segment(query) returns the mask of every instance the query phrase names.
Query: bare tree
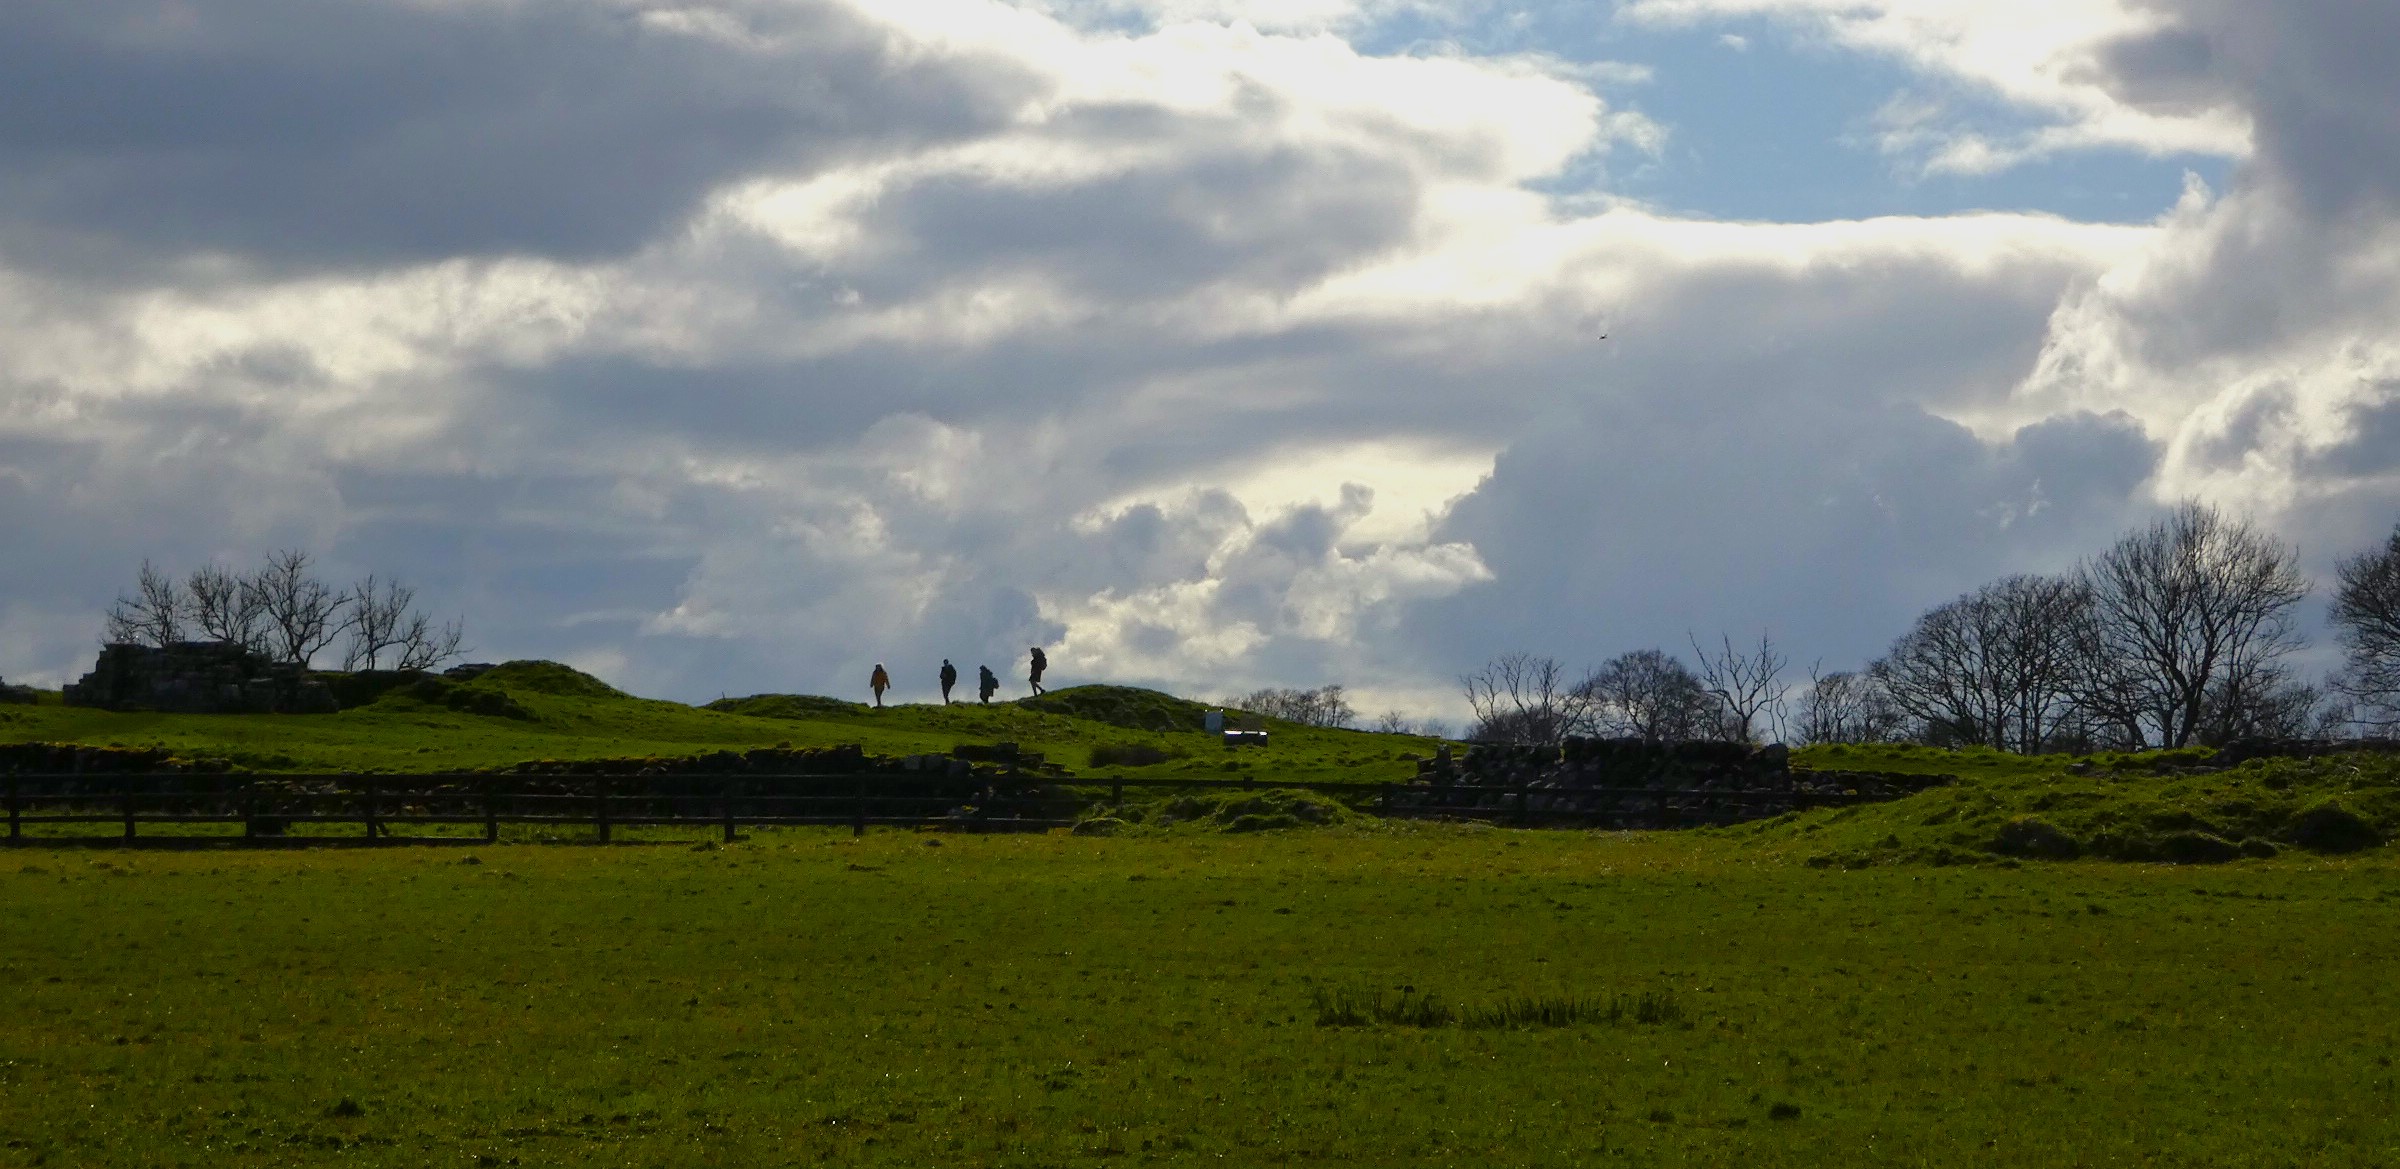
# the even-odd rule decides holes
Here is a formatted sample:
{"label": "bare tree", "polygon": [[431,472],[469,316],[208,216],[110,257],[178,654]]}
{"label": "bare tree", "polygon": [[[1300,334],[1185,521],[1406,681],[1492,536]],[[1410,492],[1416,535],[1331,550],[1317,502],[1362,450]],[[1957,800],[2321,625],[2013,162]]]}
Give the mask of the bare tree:
{"label": "bare tree", "polygon": [[1477,720],[1468,737],[1481,741],[1553,745],[1588,725],[1589,697],[1567,682],[1564,669],[1556,659],[1513,652],[1494,659],[1478,671],[1462,676],[1460,681]]}
{"label": "bare tree", "polygon": [[2347,560],[2340,566],[2338,587],[2332,612],[2346,655],[2346,668],[2335,685],[2353,701],[2358,722],[2385,732],[2400,728],[2400,526],[2396,526],[2383,548]]}
{"label": "bare tree", "polygon": [[1589,720],[1597,733],[1652,742],[1678,742],[1709,737],[1716,726],[1717,700],[1683,662],[1659,649],[1644,649],[1622,654],[1604,664],[1577,687],[1589,710]]}
{"label": "bare tree", "polygon": [[2081,583],[2070,578],[2018,574],[1990,584],[1924,614],[1871,673],[1894,704],[1916,720],[1930,743],[1979,746],[2029,753],[2045,750],[2075,718],[2089,597]]}
{"label": "bare tree", "polygon": [[423,613],[411,613],[401,631],[394,668],[403,671],[423,671],[463,656],[463,623],[456,619],[436,628]]}
{"label": "bare tree", "polygon": [[1446,720],[1438,718],[1426,718],[1417,724],[1416,733],[1424,737],[1447,740],[1452,737],[1450,724]]}
{"label": "bare tree", "polygon": [[1337,728],[1352,726],[1357,712],[1347,701],[1344,687],[1337,683],[1313,689],[1263,688],[1240,697],[1228,699],[1223,705],[1252,713],[1310,726]]}
{"label": "bare tree", "polygon": [[1755,652],[1736,649],[1728,636],[1721,637],[1721,649],[1713,653],[1702,648],[1695,638],[1690,639],[1699,663],[1698,673],[1703,687],[1723,704],[1722,737],[1735,742],[1755,742],[1760,731],[1780,732],[1785,687],[1780,677],[1789,661],[1773,647],[1770,638],[1763,632]]}
{"label": "bare tree", "polygon": [[1801,742],[1810,744],[1895,742],[1906,737],[1911,720],[1871,672],[1847,672],[1821,673],[1812,667],[1810,686],[1801,698],[1794,731]]}
{"label": "bare tree", "polygon": [[2081,570],[2091,596],[2087,680],[2080,698],[2110,720],[2160,747],[2183,747],[2202,735],[2211,717],[2210,695],[2295,651],[2302,643],[2289,618],[2309,589],[2290,547],[2243,520],[2230,519],[2213,507],[2187,501],[2157,523],[2128,534]]}
{"label": "bare tree", "polygon": [[2296,739],[2334,737],[2352,716],[2321,687],[2303,682],[2276,663],[2268,662],[2228,674],[2210,693],[2201,726],[2195,737],[2206,745],[2219,746],[2240,738]]}
{"label": "bare tree", "polygon": [[325,584],[310,572],[311,557],[303,551],[289,550],[270,554],[264,567],[250,579],[264,627],[264,645],[270,657],[306,668],[318,654],[340,636],[349,623],[349,597]]}
{"label": "bare tree", "polygon": [[1378,716],[1372,729],[1377,733],[1394,734],[1414,734],[1414,726],[1408,715],[1403,711],[1396,709],[1391,709]]}
{"label": "bare tree", "polygon": [[235,643],[256,651],[261,649],[263,640],[261,596],[243,577],[223,567],[212,563],[195,570],[186,578],[185,591],[193,624],[201,635],[210,640]]}
{"label": "bare tree", "polygon": [[120,596],[106,616],[104,640],[111,644],[136,644],[162,647],[184,640],[190,604],[177,582],[146,559],[142,562],[134,594]]}
{"label": "bare tree", "polygon": [[[348,639],[343,658],[343,670],[373,670],[379,668],[384,654],[398,648],[409,633],[419,631],[411,627],[414,590],[394,580],[381,580],[371,574],[353,588],[348,597]],[[414,615],[416,627],[426,623],[423,615]]]}

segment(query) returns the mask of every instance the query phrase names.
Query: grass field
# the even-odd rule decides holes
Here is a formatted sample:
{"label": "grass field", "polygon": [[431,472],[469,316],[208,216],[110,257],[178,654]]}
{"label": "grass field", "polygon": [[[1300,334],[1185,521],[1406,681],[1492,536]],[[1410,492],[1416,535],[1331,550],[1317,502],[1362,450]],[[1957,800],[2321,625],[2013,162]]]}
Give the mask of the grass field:
{"label": "grass field", "polygon": [[[763,831],[728,848],[654,829],[640,843],[270,851],[132,851],[37,845],[0,854],[0,1165],[1106,1165],[1110,1164],[2344,1166],[2400,1165],[2400,856],[2400,759],[2354,756],[2195,771],[2197,753],[2067,759],[1884,747],[1810,749],[1803,765],[1958,776],[1913,798],[1684,833],[1616,834],[1377,822],[1280,793],[1160,794],[1101,837]],[[1131,746],[1163,755],[1130,775],[1247,774],[1264,781],[1401,778],[1428,740],[1276,725],[1272,748],[1228,757],[1195,731],[1202,707],[1145,691],[1084,687],[1032,703],[880,710],[804,696],[757,696],[698,708],[634,699],[560,667],[525,662],[463,686],[411,688],[335,716],[202,718],[0,706],[0,740],[153,746],[257,768],[423,770],[855,741],[886,755],[1012,740],[1080,769]]]}
{"label": "grass field", "polygon": [[[2344,860],[2285,857],[2212,868],[2094,863],[1830,869],[1720,835],[1615,835],[1435,827],[1096,838],[766,833],[732,848],[501,846],[475,850],[153,853],[24,850],[0,856],[0,1165],[1389,1164],[1432,1165],[2387,1165],[2400,1161],[2400,1075],[2392,1067],[2400,994],[2400,873],[2379,849]],[[1667,1010],[1560,1026],[1319,1026],[1320,1002],[1430,994],[1467,1015],[1525,1004],[1647,1000]]]}

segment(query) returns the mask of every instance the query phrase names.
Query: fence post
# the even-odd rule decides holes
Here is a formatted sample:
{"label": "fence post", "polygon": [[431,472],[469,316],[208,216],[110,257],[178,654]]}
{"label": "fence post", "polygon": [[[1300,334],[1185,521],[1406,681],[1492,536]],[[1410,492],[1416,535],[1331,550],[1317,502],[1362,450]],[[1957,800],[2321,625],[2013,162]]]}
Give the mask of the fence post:
{"label": "fence post", "polygon": [[498,780],[487,778],[484,782],[485,840],[486,844],[496,844],[499,839],[499,811]]}
{"label": "fence post", "polygon": [[130,843],[136,839],[136,801],[134,784],[131,776],[124,776],[122,790],[123,838],[125,842]]}
{"label": "fence post", "polygon": [[249,782],[245,781],[240,798],[240,807],[244,828],[243,837],[245,841],[254,841],[257,835],[257,819],[255,795],[251,790]]}
{"label": "fence post", "polygon": [[377,790],[375,782],[370,778],[361,782],[362,815],[365,837],[370,842],[377,840],[379,828],[377,820]]}
{"label": "fence post", "polygon": [[737,834],[734,812],[734,781],[730,778],[725,781],[720,793],[723,842],[730,844],[735,842]]}
{"label": "fence post", "polygon": [[609,784],[605,778],[594,778],[596,824],[598,839],[603,845],[611,841],[611,828],[608,814]]}

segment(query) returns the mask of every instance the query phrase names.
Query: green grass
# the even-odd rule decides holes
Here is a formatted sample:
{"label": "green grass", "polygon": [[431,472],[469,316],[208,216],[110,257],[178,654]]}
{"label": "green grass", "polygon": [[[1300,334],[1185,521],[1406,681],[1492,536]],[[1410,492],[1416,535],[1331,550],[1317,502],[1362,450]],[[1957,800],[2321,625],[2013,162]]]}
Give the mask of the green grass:
{"label": "green grass", "polygon": [[[2304,760],[2259,759],[2222,771],[2192,771],[2202,753],[2178,752],[2010,761],[1963,756],[1952,770],[1960,782],[1904,800],[1808,815],[1790,815],[1714,831],[1719,836],[1783,856],[1842,866],[1901,861],[1947,863],[2010,856],[2032,860],[2095,856],[2122,860],[2215,863],[2294,850],[2321,853],[2353,852],[2400,836],[2400,755],[2360,754]],[[1851,757],[1871,761],[1884,757],[1855,748]],[[1925,758],[1922,752],[1896,752],[1891,759]]]}
{"label": "green grass", "polygon": [[[60,705],[0,706],[0,743],[35,742],[164,749],[188,758],[225,760],[241,768],[270,771],[442,771],[499,767],[529,760],[684,756],[783,745],[803,748],[855,744],[879,755],[946,753],[955,745],[1011,742],[1076,771],[1102,770],[1136,776],[1230,777],[1271,775],[1289,782],[1405,779],[1415,773],[1408,756],[1431,753],[1435,740],[1270,722],[1270,745],[1229,754],[1200,731],[1201,706],[1152,691],[1102,686],[1079,687],[1024,701],[976,705],[898,705],[883,709],[814,696],[769,695],[723,701],[702,707],[635,698],[553,662],[509,663],[462,686],[442,680],[392,690],[370,703],[329,715],[190,715],[117,713]],[[1114,761],[1107,748],[1147,747],[1160,761],[1132,766]]]}
{"label": "green grass", "polygon": [[509,846],[307,852],[144,853],[26,850],[0,856],[0,1165],[1109,1165],[1113,1164],[2370,1166],[2400,1161],[2400,871],[2384,852],[2206,868],[2093,863],[1825,869],[1709,835],[1541,833],[1438,827],[1101,838],[769,833],[730,848]]}
{"label": "green grass", "polygon": [[646,846],[163,852],[35,847],[0,854],[0,1165],[1106,1165],[1110,1164],[2376,1166],[2400,1162],[2400,863],[2400,759],[2356,756],[2195,772],[2204,753],[2076,759],[1897,747],[1808,749],[1803,766],[1959,776],[1909,799],[1685,833],[1613,834],[1384,823],[1275,781],[1400,778],[1427,741],[1276,725],[1273,747],[1229,756],[1194,731],[1201,708],[1154,692],[1082,687],[1034,703],[882,709],[805,696],[760,696],[697,708],[630,698],[562,667],[532,662],[462,685],[405,687],[338,716],[270,718],[113,715],[52,705],[0,707],[0,739],[151,746],[271,768],[412,770],[845,742],[890,755],[1009,740],[1073,766],[1153,756],[1130,775],[1253,775],[1260,791],[1148,792],[1068,833],[1032,837],[766,832],[727,848],[657,829]]}

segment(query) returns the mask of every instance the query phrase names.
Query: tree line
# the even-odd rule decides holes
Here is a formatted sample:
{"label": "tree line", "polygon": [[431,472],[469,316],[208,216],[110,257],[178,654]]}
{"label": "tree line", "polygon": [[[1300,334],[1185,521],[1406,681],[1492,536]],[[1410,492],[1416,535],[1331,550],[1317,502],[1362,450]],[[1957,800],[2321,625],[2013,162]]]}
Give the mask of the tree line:
{"label": "tree line", "polygon": [[395,580],[371,574],[344,590],[317,577],[309,553],[289,550],[272,553],[256,569],[243,573],[212,562],[179,579],[143,561],[134,590],[119,597],[105,618],[105,642],[163,647],[186,641],[232,642],[265,659],[308,668],[339,643],[341,670],[425,670],[462,656],[463,625],[458,619],[439,625],[416,607],[414,590]]}
{"label": "tree line", "polygon": [[2061,575],[2009,575],[1925,612],[1880,658],[1861,670],[1811,674],[1804,686],[1786,683],[1787,660],[1765,636],[1754,646],[1692,644],[1696,666],[1655,647],[1625,653],[1575,678],[1554,658],[1510,653],[1459,679],[1477,719],[1470,737],[1497,742],[1554,743],[1570,736],[1753,742],[1774,734],[1807,743],[1916,742],[2027,753],[2215,745],[2245,737],[2335,737],[2400,729],[2400,526],[2383,546],[2342,562],[2330,616],[2345,655],[2342,668],[2319,682],[2300,678],[2292,659],[2307,646],[2294,618],[2313,588],[2290,545],[2211,506],[2188,502]]}

